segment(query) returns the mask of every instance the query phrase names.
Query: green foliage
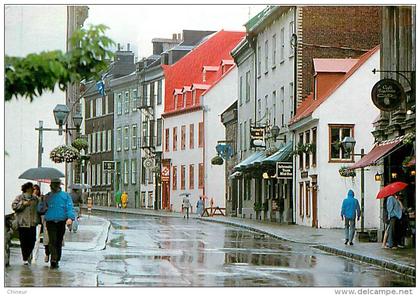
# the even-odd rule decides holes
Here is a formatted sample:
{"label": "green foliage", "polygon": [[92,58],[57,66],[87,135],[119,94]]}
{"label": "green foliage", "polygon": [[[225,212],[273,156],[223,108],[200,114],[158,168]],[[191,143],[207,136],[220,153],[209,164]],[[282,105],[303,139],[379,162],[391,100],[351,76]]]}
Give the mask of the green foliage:
{"label": "green foliage", "polygon": [[74,140],[71,144],[71,145],[79,151],[83,149],[85,149],[85,151],[88,147],[88,143],[85,139],[81,138],[78,138]]}
{"label": "green foliage", "polygon": [[352,178],[356,176],[356,173],[354,169],[351,169],[347,166],[342,166],[339,170],[339,172],[340,176],[345,177],[352,177]]}
{"label": "green foliage", "polygon": [[38,54],[30,54],[23,58],[6,56],[5,59],[5,100],[8,101],[15,97],[21,96],[29,98],[32,103],[34,97],[41,96],[44,91],[54,91],[56,84],[62,91],[66,90],[69,83],[77,83],[84,79],[86,80],[97,79],[102,71],[106,69],[108,65],[108,61],[113,58],[113,53],[107,49],[115,43],[103,34],[107,28],[103,25],[91,26],[87,29],[83,28],[75,31],[70,40],[71,44],[76,48],[66,53],[59,51],[42,52]]}

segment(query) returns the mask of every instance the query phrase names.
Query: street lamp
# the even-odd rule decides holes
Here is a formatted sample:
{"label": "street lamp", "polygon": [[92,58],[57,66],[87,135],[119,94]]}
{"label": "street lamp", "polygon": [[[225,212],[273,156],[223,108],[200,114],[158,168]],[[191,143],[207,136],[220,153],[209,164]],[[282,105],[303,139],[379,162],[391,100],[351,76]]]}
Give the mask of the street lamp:
{"label": "street lamp", "polygon": [[275,142],[277,138],[280,133],[280,128],[276,125],[274,125],[271,129],[270,131],[271,135],[274,140]]}
{"label": "street lamp", "polygon": [[[361,171],[361,231],[358,233],[359,237],[359,241],[367,239],[368,237],[367,233],[364,230],[364,197],[365,193],[364,176],[364,169],[362,166]],[[360,154],[357,154],[353,153],[356,142],[354,138],[350,136],[346,136],[341,143],[345,151],[349,153],[353,156],[360,156],[362,159],[365,154],[364,153],[364,149],[362,148]]]}
{"label": "street lamp", "polygon": [[61,104],[57,104],[53,111],[56,124],[59,126],[59,131],[58,129],[59,135],[62,135],[62,130],[63,132],[62,126],[66,124],[69,112],[70,112],[69,107],[68,109],[67,105]]}

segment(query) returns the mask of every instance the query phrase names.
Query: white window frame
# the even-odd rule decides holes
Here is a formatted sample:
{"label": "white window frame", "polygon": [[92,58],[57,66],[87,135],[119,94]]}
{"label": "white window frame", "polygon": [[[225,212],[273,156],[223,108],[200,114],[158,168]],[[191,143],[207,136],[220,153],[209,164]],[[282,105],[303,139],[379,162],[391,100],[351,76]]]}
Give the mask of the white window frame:
{"label": "white window frame", "polygon": [[96,183],[98,186],[101,185],[101,164],[97,164],[96,166],[97,166],[96,176],[97,178]]}
{"label": "white window frame", "polygon": [[129,174],[129,164],[128,160],[124,160],[124,179],[123,181],[126,186],[128,184]]}
{"label": "white window frame", "polygon": [[108,95],[107,95],[103,97],[105,109],[104,111],[104,115],[108,114],[109,112],[109,104],[108,106],[109,99]]}
{"label": "white window frame", "polygon": [[125,126],[124,129],[123,134],[124,150],[128,150],[130,146],[129,143],[130,142],[129,139],[129,126]]}
{"label": "white window frame", "polygon": [[138,94],[137,96],[138,90],[136,89],[132,89],[132,111],[136,111],[137,109],[137,98]]}
{"label": "white window frame", "polygon": [[98,97],[95,101],[96,107],[96,117],[98,117],[102,116],[102,97]]}
{"label": "white window frame", "polygon": [[284,62],[285,56],[285,31],[284,27],[282,27],[280,33],[280,63]]}
{"label": "white window frame", "polygon": [[277,37],[275,33],[272,38],[272,67],[275,67],[276,63],[276,58],[277,52],[276,54],[277,46],[277,41],[276,39]]}
{"label": "white window frame", "polygon": [[132,139],[132,143],[131,148],[133,149],[137,149],[137,135],[138,133],[137,128],[137,124],[133,124],[132,127],[132,136],[131,134]]}
{"label": "white window frame", "polygon": [[262,76],[261,75],[261,68],[262,64],[261,59],[261,46],[258,46],[257,53],[257,69],[258,77]]}
{"label": "white window frame", "polygon": [[93,113],[94,109],[94,105],[93,103],[94,99],[91,99],[90,102],[90,118],[94,118],[94,111]]}
{"label": "white window frame", "polygon": [[130,93],[129,91],[125,91],[124,96],[124,113],[129,113],[130,109]]}
{"label": "white window frame", "polygon": [[90,154],[92,150],[92,134],[88,134],[87,136],[88,142],[88,153]]}
{"label": "white window frame", "polygon": [[96,186],[96,166],[97,165],[93,164],[91,166],[91,170],[92,174],[91,172],[92,182],[92,186]]}
{"label": "white window frame", "polygon": [[102,169],[102,185],[106,185],[107,181],[107,171]]}
{"label": "white window frame", "polygon": [[106,152],[107,139],[106,138],[107,135],[106,130],[103,130],[102,133],[102,152]]}
{"label": "white window frame", "polygon": [[136,184],[137,178],[137,159],[132,159],[131,162],[131,184]]}
{"label": "white window frame", "polygon": [[107,151],[111,151],[112,149],[112,130],[108,130],[107,133],[108,133],[107,144]]}
{"label": "white window frame", "polygon": [[264,47],[264,55],[265,53],[264,59],[265,57],[264,66],[264,73],[267,73],[268,71],[268,65],[269,53],[268,44],[268,40],[265,40],[264,45],[265,49]]}
{"label": "white window frame", "polygon": [[117,103],[117,115],[122,115],[122,95],[123,94],[119,93],[117,95],[117,101],[116,99]]}
{"label": "white window frame", "polygon": [[95,131],[92,135],[92,153],[96,153],[96,133]]}
{"label": "white window frame", "polygon": [[117,127],[116,141],[117,151],[121,151],[122,149],[122,129],[120,126],[118,129]]}
{"label": "white window frame", "polygon": [[[290,38],[292,41],[292,36],[294,33],[294,21],[291,21],[289,24],[289,32]],[[292,42],[290,42],[289,49],[289,56],[292,57],[294,56],[294,48],[292,44]]]}

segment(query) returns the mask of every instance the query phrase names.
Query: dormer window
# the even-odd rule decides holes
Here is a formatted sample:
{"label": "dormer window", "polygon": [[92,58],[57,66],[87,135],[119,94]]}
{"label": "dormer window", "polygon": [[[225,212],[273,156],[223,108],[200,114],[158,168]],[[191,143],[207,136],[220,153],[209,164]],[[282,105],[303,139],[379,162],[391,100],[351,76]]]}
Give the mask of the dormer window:
{"label": "dormer window", "polygon": [[203,82],[206,82],[206,70],[203,70]]}

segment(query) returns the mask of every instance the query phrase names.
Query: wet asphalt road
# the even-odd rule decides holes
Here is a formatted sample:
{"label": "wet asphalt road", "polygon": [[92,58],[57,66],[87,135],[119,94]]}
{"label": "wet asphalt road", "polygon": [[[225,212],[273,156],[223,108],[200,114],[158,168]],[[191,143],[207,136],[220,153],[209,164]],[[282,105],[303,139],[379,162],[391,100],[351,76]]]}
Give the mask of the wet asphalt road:
{"label": "wet asphalt road", "polygon": [[[386,270],[332,255],[305,245],[281,241],[261,234],[222,224],[206,222],[193,219],[187,220],[176,218],[143,217],[111,214],[101,216],[110,220],[111,224],[106,249],[93,252],[65,251],[59,270],[50,270],[47,265],[40,264],[29,266],[15,266],[6,273],[6,286],[113,286],[146,287],[205,286],[209,287],[222,286],[240,286],[244,287],[261,286],[282,287],[286,286],[315,287],[340,287],[365,286],[374,287],[415,286],[415,280]],[[20,250],[14,249],[15,254]]]}

